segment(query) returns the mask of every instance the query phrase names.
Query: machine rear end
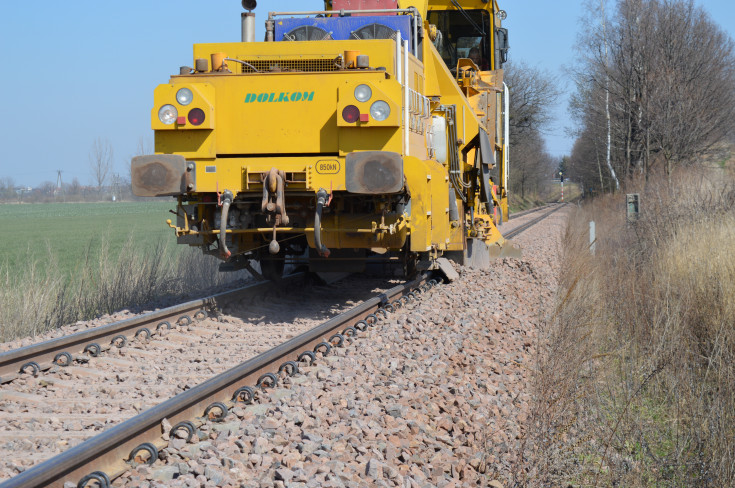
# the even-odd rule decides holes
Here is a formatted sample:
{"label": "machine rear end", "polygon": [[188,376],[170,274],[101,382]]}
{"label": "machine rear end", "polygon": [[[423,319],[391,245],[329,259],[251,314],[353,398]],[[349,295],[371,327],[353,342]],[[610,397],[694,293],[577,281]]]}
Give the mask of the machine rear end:
{"label": "machine rear end", "polygon": [[[456,62],[439,51],[448,49],[435,23],[445,22],[446,35],[451,36],[454,7],[392,0],[331,0],[322,12],[268,14],[265,42],[253,42],[252,12],[243,13],[243,42],[194,45],[194,62],[155,90],[151,121],[155,136],[155,154],[132,159],[133,192],[141,196],[167,196],[177,198],[176,221],[168,221],[181,242],[223,259],[223,269],[242,269],[256,260],[266,278],[277,279],[288,262],[307,264],[312,271],[362,271],[369,264],[408,274],[430,266],[443,254],[465,261],[474,253],[502,255],[505,242],[495,225],[507,216],[507,152],[503,107],[507,94],[500,69],[483,69],[454,44]],[[501,68],[500,58],[495,60],[499,15],[497,5],[478,0],[460,3],[484,26],[476,35],[489,61]],[[248,0],[245,7],[255,8],[255,1]]]}

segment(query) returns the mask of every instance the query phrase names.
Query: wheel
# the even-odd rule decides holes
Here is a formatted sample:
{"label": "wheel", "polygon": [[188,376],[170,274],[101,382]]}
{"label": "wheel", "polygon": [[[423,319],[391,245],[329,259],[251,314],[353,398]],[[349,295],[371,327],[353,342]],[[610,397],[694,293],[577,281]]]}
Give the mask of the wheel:
{"label": "wheel", "polygon": [[285,264],[284,258],[279,256],[274,256],[276,257],[261,259],[260,262],[261,271],[263,276],[266,280],[277,282],[282,278]]}
{"label": "wheel", "polygon": [[403,251],[402,252],[403,278],[410,279],[416,276],[418,272],[417,266],[419,259],[418,254],[409,250],[409,243],[407,242]]}

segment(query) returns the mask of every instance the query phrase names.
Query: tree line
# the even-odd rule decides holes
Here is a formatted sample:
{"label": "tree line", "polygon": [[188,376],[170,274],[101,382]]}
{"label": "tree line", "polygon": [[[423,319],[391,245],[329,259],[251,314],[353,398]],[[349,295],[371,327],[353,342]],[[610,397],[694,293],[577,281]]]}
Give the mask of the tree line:
{"label": "tree line", "polygon": [[[74,177],[70,183],[60,178],[55,181],[45,181],[34,187],[29,187],[25,185],[18,185],[14,179],[8,176],[0,177],[0,202],[10,203],[15,202],[32,202],[37,203],[64,202],[140,200],[132,194],[129,164],[124,174],[114,171],[114,152],[111,143],[106,139],[98,137],[93,141],[89,154],[88,164],[90,179],[88,184],[81,183],[78,177]],[[152,149],[146,138],[140,137],[135,155],[152,154]]]}
{"label": "tree line", "polygon": [[536,196],[542,192],[555,173],[558,163],[547,150],[543,135],[553,122],[551,111],[560,94],[558,78],[545,71],[532,67],[523,62],[507,62],[504,67],[504,79],[509,88],[509,148],[510,160],[509,183],[511,194],[524,199],[531,195]]}
{"label": "tree line", "polygon": [[652,173],[661,172],[669,178],[678,166],[697,164],[714,147],[731,136],[735,127],[735,58],[733,41],[702,7],[696,6],[692,0],[618,0],[611,13],[607,11],[604,0],[593,0],[588,5],[580,40],[578,62],[573,72],[576,89],[571,105],[572,114],[578,125],[575,144],[568,164],[584,187],[592,191],[613,191],[630,178],[639,175],[647,179]]}

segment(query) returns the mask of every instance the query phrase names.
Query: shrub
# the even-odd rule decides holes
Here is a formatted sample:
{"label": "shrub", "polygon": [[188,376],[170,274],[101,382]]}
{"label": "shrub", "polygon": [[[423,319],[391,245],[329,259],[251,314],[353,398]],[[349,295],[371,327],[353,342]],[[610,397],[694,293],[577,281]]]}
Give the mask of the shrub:
{"label": "shrub", "polygon": [[[641,190],[641,214],[638,222],[626,223],[624,195],[606,195],[573,211],[565,237],[559,295],[555,312],[548,322],[535,381],[534,427],[527,443],[535,458],[533,485],[672,486],[731,486],[735,477],[735,261],[735,195],[732,177],[720,169],[680,171],[670,184],[655,179]],[[589,252],[588,221],[595,220],[598,239],[595,256]]]}

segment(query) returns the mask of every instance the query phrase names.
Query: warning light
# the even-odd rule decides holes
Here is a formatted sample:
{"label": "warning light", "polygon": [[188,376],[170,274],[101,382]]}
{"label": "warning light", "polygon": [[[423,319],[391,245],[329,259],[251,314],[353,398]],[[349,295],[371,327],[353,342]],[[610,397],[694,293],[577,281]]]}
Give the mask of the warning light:
{"label": "warning light", "polygon": [[205,119],[205,114],[203,110],[198,108],[195,108],[190,111],[188,115],[188,119],[191,124],[195,126],[201,125]]}
{"label": "warning light", "polygon": [[353,123],[357,122],[360,118],[360,112],[357,106],[351,105],[347,105],[343,110],[342,115],[344,120],[349,123]]}

